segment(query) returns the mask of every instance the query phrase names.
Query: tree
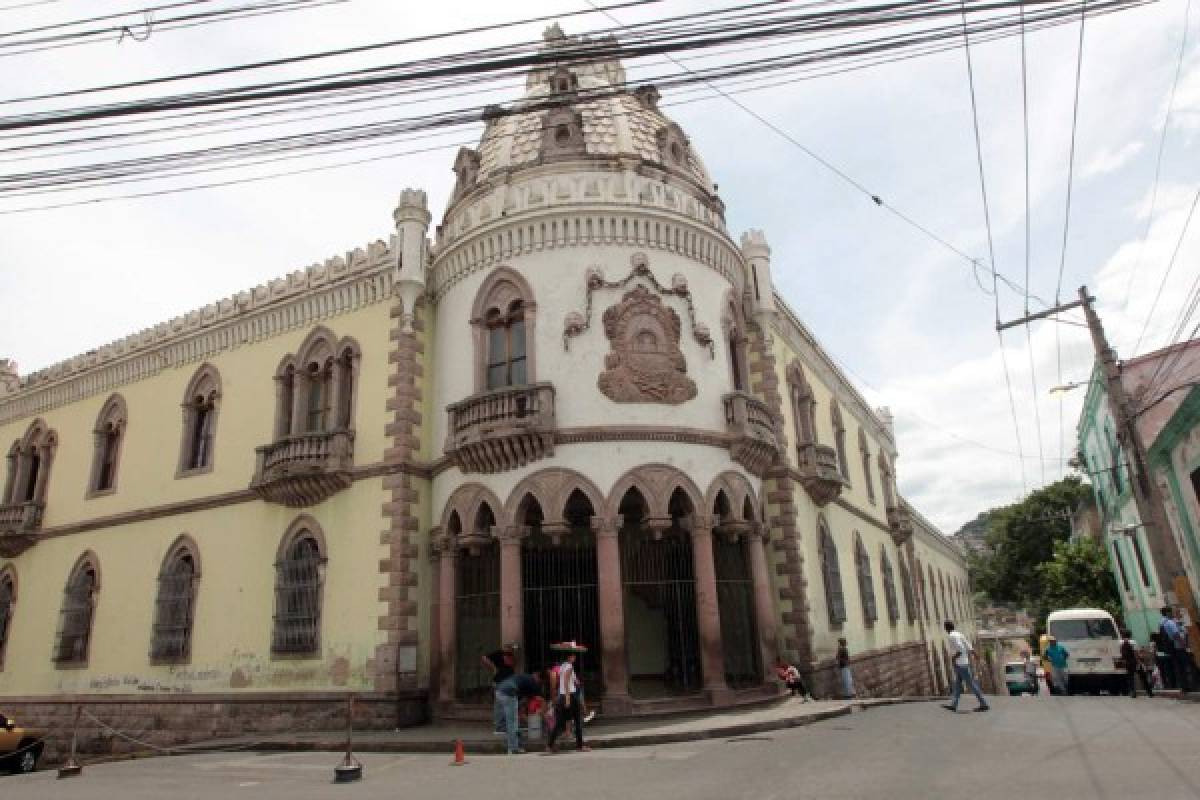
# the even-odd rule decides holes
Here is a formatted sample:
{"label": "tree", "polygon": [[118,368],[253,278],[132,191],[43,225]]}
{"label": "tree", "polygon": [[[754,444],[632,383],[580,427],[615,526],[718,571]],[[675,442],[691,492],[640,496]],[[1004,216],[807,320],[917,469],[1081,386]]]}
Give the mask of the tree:
{"label": "tree", "polygon": [[1100,543],[1086,537],[1078,540],[1056,543],[1052,559],[1038,567],[1037,574],[1042,586],[1041,602],[1037,611],[1037,619],[1042,620],[1051,610],[1075,607],[1103,608],[1119,620],[1122,615],[1116,581],[1110,567],[1108,553]]}

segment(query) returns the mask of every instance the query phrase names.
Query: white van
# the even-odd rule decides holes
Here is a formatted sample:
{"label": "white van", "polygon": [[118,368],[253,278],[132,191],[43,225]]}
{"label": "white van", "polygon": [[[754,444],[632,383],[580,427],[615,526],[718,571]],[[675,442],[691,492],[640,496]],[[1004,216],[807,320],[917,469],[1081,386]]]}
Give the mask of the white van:
{"label": "white van", "polygon": [[1104,689],[1114,694],[1122,693],[1127,678],[1120,659],[1120,636],[1113,617],[1103,609],[1070,609],[1050,612],[1047,622],[1047,633],[1055,638],[1068,652],[1068,684],[1066,688],[1068,695],[1087,690],[1096,693]]}

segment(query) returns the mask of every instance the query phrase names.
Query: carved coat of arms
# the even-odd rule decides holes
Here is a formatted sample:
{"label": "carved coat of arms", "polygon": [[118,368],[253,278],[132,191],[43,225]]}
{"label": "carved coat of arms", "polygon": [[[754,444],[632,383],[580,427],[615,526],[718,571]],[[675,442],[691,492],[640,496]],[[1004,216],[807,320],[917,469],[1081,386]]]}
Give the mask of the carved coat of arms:
{"label": "carved coat of arms", "polygon": [[686,362],[679,346],[681,325],[678,313],[664,305],[661,299],[643,286],[638,286],[625,294],[619,303],[607,309],[603,315],[604,329],[611,348],[605,359],[605,370],[598,376],[597,385],[601,392],[616,402],[680,404],[697,396],[696,384],[686,375]]}

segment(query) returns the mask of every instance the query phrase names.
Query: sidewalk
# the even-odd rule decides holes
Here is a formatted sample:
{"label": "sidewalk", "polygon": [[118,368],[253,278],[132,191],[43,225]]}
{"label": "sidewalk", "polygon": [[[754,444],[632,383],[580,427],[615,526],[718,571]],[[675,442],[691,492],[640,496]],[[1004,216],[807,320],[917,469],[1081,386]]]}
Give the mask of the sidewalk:
{"label": "sidewalk", "polygon": [[[631,747],[739,736],[806,725],[822,720],[849,715],[854,705],[867,705],[841,701],[817,701],[804,703],[797,699],[784,699],[775,704],[747,709],[697,713],[657,719],[625,719],[608,723],[601,717],[586,727],[588,745],[597,748]],[[462,739],[467,754],[501,754],[505,752],[504,737],[490,732],[488,723],[448,721],[392,731],[364,731],[354,733],[353,748],[356,752],[400,753],[451,753],[456,739]],[[345,731],[329,731],[270,735],[209,741],[201,744],[172,748],[172,753],[190,753],[223,750],[286,751],[337,751],[345,748]],[[525,743],[530,752],[545,749],[542,739]],[[564,736],[564,745],[573,747],[573,737]]]}

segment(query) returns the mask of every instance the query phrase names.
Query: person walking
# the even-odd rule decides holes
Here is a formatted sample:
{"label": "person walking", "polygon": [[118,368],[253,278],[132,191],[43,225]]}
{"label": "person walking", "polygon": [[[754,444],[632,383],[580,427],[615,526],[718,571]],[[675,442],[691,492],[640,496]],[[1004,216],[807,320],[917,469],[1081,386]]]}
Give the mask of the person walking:
{"label": "person walking", "polygon": [[952,658],[954,677],[950,703],[942,707],[956,713],[964,682],[972,690],[978,702],[975,712],[986,712],[990,709],[972,672],[971,657],[975,655],[975,651],[966,636],[956,630],[953,621],[945,620],[944,627],[948,635],[947,646]]}
{"label": "person walking", "polygon": [[514,643],[509,643],[500,649],[481,657],[482,664],[491,672],[494,689],[493,724],[493,731],[498,734],[506,733],[505,714],[505,701],[499,691],[500,685],[515,674],[515,656],[518,646]]}
{"label": "person walking", "polygon": [[1036,659],[1032,658],[1032,654],[1028,649],[1022,652],[1023,658],[1023,668],[1027,683],[1032,687],[1032,694],[1037,696],[1040,692],[1038,673],[1038,664]]}
{"label": "person walking", "polygon": [[1153,697],[1153,690],[1148,676],[1145,671],[1136,643],[1132,638],[1130,631],[1126,629],[1121,631],[1122,639],[1120,646],[1121,658],[1127,674],[1127,692],[1132,699],[1137,697],[1136,681],[1139,677],[1148,697]]}
{"label": "person walking", "polygon": [[1161,615],[1158,632],[1159,636],[1158,647],[1168,658],[1175,676],[1176,683],[1181,692],[1188,693],[1191,689],[1189,658],[1185,636],[1178,622],[1174,619],[1174,615],[1170,606],[1164,606],[1160,611]]}
{"label": "person walking", "polygon": [[1058,694],[1069,694],[1069,679],[1068,668],[1069,652],[1060,644],[1054,636],[1048,636],[1048,645],[1045,654],[1050,663],[1053,677],[1053,682]]}
{"label": "person walking", "polygon": [[508,755],[526,753],[520,742],[519,715],[519,704],[522,699],[538,696],[541,691],[540,681],[533,675],[516,673],[501,682],[496,689],[496,696],[502,706],[507,749]]}
{"label": "person walking", "polygon": [[850,658],[846,638],[839,638],[836,654],[836,659],[841,685],[843,699],[851,699],[855,697],[855,690],[853,676],[850,667]]}
{"label": "person walking", "polygon": [[569,718],[574,724],[576,742],[576,751],[581,752],[589,752],[590,748],[585,745],[582,709],[582,684],[576,672],[576,661],[579,654],[587,652],[587,648],[573,641],[552,645],[552,648],[564,652],[564,661],[559,665],[555,701],[555,723],[547,742],[547,754],[557,753],[556,742],[558,737],[564,729]]}

